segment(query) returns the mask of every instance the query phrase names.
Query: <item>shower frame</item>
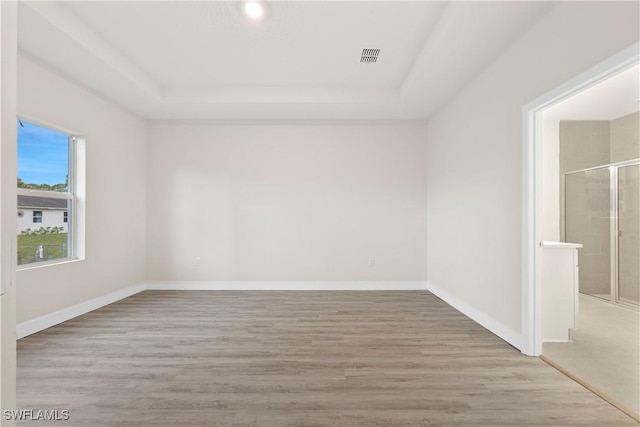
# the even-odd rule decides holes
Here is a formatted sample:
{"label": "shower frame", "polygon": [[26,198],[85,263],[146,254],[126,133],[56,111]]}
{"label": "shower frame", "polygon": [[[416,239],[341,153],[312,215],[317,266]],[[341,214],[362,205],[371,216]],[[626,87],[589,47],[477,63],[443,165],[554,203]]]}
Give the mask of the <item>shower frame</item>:
{"label": "shower frame", "polygon": [[638,310],[640,305],[629,300],[621,299],[619,293],[619,245],[620,233],[618,212],[619,202],[619,187],[618,174],[619,168],[636,165],[640,165],[640,159],[633,159],[568,172],[564,173],[561,182],[561,204],[560,208],[561,216],[561,240],[566,243],[566,179],[567,175],[582,173],[589,171],[604,169],[609,169],[610,184],[609,189],[610,193],[609,202],[610,226],[610,292],[608,300],[603,298],[595,297],[602,300],[617,304]]}

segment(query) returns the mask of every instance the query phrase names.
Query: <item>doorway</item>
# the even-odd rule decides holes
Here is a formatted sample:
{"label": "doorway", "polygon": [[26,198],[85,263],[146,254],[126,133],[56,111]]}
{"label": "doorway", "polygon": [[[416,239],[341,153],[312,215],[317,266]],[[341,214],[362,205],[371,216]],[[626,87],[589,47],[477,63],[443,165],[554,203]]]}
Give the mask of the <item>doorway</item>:
{"label": "doorway", "polygon": [[[637,309],[637,299],[640,288],[640,243],[638,237],[640,203],[635,173],[640,162],[640,106],[637,101],[640,91],[640,66],[635,65],[543,111],[544,127],[550,127],[552,132],[546,132],[542,150],[551,151],[558,160],[545,169],[543,196],[543,239],[582,245],[578,252],[578,287],[574,326],[569,331],[568,341],[558,342],[547,336],[543,343],[542,357],[564,372],[573,375],[591,390],[604,396],[612,403],[636,417],[640,411],[640,369],[637,362],[640,357],[640,313]],[[565,312],[548,300],[544,313]],[[560,285],[554,277],[545,279],[544,286],[549,289]],[[555,186],[559,191],[550,191]]]}
{"label": "doorway", "polygon": [[[522,340],[521,349],[524,354],[538,356],[542,353],[542,294],[541,287],[543,227],[548,210],[555,211],[559,208],[558,203],[544,203],[544,179],[548,175],[545,170],[547,155],[543,151],[543,144],[546,139],[546,131],[548,127],[544,126],[544,112],[557,105],[612,77],[630,69],[640,63],[640,43],[635,43],[622,51],[583,73],[523,106],[523,169],[522,264],[522,294],[521,303],[522,323],[521,328]],[[558,189],[554,200],[561,200]],[[558,161],[559,155],[550,156]],[[632,101],[638,106],[637,98]],[[553,227],[559,229],[560,219],[558,217],[558,227]],[[577,167],[569,170],[577,170],[582,168]],[[556,182],[561,181],[558,175]]]}
{"label": "doorway", "polygon": [[[640,327],[640,311],[631,308],[637,300],[634,288],[633,262],[638,258],[638,250],[626,250],[638,226],[637,207],[638,188],[637,174],[640,155],[620,160],[610,149],[589,151],[578,145],[577,158],[581,161],[571,166],[559,167],[563,158],[558,147],[556,153],[547,146],[549,134],[556,134],[555,145],[559,146],[558,129],[548,128],[545,115],[551,110],[626,72],[632,73],[637,85],[640,44],[636,44],[523,107],[524,143],[523,276],[522,315],[523,353],[545,357],[541,333],[542,317],[542,240],[585,244],[575,240],[574,233],[581,230],[571,230],[566,217],[573,215],[583,221],[582,228],[599,233],[584,233],[600,251],[590,260],[580,254],[579,269],[599,264],[600,287],[582,287],[576,302],[580,313],[591,317],[577,318],[577,331],[594,331],[594,339],[579,338],[573,330],[570,343],[546,343],[564,349],[571,347],[574,352],[570,358],[588,362],[583,368],[557,363],[553,364],[634,418],[639,419],[637,404],[638,381],[640,376],[637,353]],[[612,379],[612,366],[621,368],[621,382],[610,389],[601,385],[600,380]],[[617,330],[601,319],[603,315],[629,327],[625,331]],[[581,111],[582,116],[558,118],[556,125],[562,120],[597,120],[602,118],[586,116],[586,111]],[[639,90],[634,89],[630,103],[632,111],[638,112]],[[623,111],[603,118],[609,122],[630,112]],[[549,167],[549,158],[556,162]]]}

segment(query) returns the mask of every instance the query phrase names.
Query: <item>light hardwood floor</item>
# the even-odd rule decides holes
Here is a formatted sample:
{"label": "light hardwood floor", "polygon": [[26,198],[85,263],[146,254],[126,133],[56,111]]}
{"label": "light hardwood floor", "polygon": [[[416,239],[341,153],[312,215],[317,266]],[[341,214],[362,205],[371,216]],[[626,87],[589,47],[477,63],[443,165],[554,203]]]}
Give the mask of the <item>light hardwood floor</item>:
{"label": "light hardwood floor", "polygon": [[147,291],[18,341],[18,404],[20,408],[70,409],[70,420],[50,424],[57,426],[267,426],[310,425],[351,426],[365,425],[466,426],[632,426],[638,423],[537,358],[527,357],[426,291],[361,292],[209,291]]}

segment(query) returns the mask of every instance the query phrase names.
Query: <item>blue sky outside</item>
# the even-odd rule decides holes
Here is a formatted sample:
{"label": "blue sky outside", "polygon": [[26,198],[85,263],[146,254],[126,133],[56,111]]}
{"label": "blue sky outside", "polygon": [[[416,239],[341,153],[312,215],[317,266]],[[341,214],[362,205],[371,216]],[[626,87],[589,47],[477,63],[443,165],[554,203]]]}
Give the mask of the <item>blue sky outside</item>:
{"label": "blue sky outside", "polygon": [[68,150],[68,135],[21,120],[24,127],[17,123],[18,142],[17,146],[18,158],[17,167],[18,177],[26,183],[55,185],[54,184],[65,183],[69,165]]}

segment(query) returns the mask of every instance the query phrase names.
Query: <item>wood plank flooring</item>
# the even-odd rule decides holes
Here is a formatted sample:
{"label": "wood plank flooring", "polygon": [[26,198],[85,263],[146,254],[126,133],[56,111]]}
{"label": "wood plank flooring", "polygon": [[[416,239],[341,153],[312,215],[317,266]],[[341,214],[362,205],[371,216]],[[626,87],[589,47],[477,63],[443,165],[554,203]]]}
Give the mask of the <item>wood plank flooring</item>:
{"label": "wood plank flooring", "polygon": [[[18,341],[18,407],[28,409],[69,409],[71,419],[48,424],[58,426],[98,427],[103,426],[389,426],[632,426],[638,423],[543,362],[524,355],[426,291],[303,291],[147,291]],[[39,421],[20,425],[48,425]]]}

